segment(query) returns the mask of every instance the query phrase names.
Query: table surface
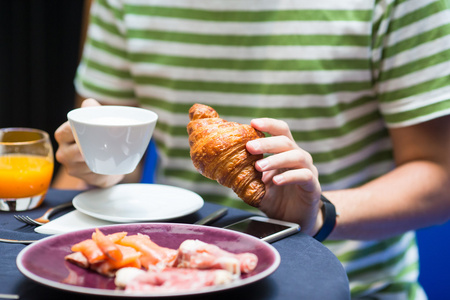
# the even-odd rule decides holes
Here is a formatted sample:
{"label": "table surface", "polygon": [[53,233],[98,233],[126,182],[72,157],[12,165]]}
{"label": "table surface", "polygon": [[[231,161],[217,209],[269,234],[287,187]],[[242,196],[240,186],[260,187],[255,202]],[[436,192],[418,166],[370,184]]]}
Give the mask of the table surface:
{"label": "table surface", "polygon": [[[188,299],[231,299],[235,298],[242,299],[349,299],[350,295],[347,275],[338,259],[324,246],[301,232],[275,242],[271,244],[280,252],[281,260],[279,268],[271,275],[259,281],[246,286],[210,294],[199,295]],[[20,273],[16,266],[16,258],[18,254],[27,245],[17,244],[0,243],[0,294],[18,294],[21,299],[80,299],[80,294],[60,290],[42,285],[27,278]],[[26,214],[34,218],[39,217],[47,209],[58,204],[70,201],[80,191],[50,190],[44,202],[39,208],[25,212],[0,212],[0,238],[19,239],[39,239],[47,236],[33,232],[35,228],[16,221],[13,214]],[[222,206],[206,203],[199,211],[170,222],[193,223]],[[228,214],[218,221],[212,224],[212,226],[222,227],[253,214],[247,211],[230,208]],[[105,297],[97,296],[83,295],[83,299],[100,299]],[[68,212],[69,210],[57,214],[53,218]]]}

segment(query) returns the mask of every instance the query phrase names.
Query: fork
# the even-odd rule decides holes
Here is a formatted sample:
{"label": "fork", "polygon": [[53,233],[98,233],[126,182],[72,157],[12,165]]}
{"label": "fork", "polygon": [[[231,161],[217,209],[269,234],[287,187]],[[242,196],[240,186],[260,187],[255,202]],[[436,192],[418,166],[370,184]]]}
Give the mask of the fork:
{"label": "fork", "polygon": [[72,202],[68,202],[68,203],[61,204],[47,210],[41,217],[34,219],[30,218],[29,216],[19,215],[14,215],[14,216],[18,221],[34,226],[38,226],[45,225],[43,224],[50,222],[49,217],[53,214],[57,212],[66,208],[72,207]]}

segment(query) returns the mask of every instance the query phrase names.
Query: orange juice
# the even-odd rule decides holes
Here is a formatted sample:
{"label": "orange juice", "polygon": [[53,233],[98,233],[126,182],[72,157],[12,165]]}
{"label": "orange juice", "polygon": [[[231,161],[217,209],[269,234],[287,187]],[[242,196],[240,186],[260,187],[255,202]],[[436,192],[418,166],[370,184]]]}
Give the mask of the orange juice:
{"label": "orange juice", "polygon": [[6,155],[0,156],[0,198],[22,198],[34,196],[44,193],[48,188],[51,181],[53,170],[53,162],[48,158],[40,156],[17,154],[19,155]]}

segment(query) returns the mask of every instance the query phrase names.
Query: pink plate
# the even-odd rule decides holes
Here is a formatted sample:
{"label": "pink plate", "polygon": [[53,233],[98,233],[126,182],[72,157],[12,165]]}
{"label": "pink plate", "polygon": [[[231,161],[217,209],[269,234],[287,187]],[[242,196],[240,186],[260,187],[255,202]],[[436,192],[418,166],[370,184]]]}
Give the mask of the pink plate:
{"label": "pink plate", "polygon": [[[215,244],[223,249],[234,253],[251,252],[258,256],[258,265],[254,271],[227,285],[205,288],[200,290],[184,292],[174,292],[145,294],[146,297],[156,297],[181,296],[207,293],[230,289],[246,285],[262,279],[273,273],[278,267],[280,263],[280,256],[278,252],[273,246],[254,237],[233,231],[220,228],[188,224],[164,223],[140,223],[136,224],[124,224],[98,227],[105,234],[123,231],[133,234],[139,233],[149,235],[154,242],[162,246],[175,249],[186,239],[197,239],[207,243]],[[64,256],[71,253],[70,247],[78,242],[91,237],[93,229],[87,229],[45,238],[23,249],[19,254],[16,261],[18,268],[25,276],[34,281],[44,285],[63,290],[85,294],[124,297],[142,297],[142,294],[132,294],[116,289],[113,278],[108,278],[89,270],[83,269],[64,260]]]}

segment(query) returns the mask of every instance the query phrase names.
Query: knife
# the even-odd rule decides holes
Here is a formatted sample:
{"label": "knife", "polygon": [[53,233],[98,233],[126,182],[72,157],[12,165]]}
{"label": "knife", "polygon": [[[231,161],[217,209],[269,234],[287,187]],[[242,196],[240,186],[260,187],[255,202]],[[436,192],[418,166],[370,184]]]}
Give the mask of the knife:
{"label": "knife", "polygon": [[26,244],[30,244],[34,242],[36,242],[39,240],[18,240],[8,239],[0,238],[0,242],[11,243]]}
{"label": "knife", "polygon": [[13,294],[0,294],[0,299],[19,299],[19,295]]}
{"label": "knife", "polygon": [[228,208],[222,208],[201,219],[194,223],[194,224],[199,225],[205,225],[210,224],[216,221],[228,213]]}

